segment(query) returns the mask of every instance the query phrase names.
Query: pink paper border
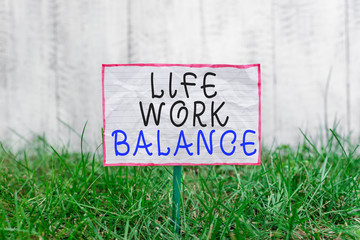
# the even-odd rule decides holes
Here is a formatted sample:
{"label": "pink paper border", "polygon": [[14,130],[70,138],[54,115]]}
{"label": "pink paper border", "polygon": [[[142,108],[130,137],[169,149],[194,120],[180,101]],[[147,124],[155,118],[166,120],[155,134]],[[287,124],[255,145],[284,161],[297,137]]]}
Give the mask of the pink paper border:
{"label": "pink paper border", "polygon": [[[219,64],[102,64],[102,95],[103,117],[103,165],[106,166],[191,166],[214,165],[261,165],[261,75],[260,64],[237,65]],[[163,67],[169,67],[176,66],[200,68],[202,67],[219,68],[230,67],[234,68],[245,69],[253,67],[258,67],[258,85],[259,107],[259,125],[258,123],[259,129],[258,128],[259,135],[259,155],[257,163],[211,163],[207,164],[187,163],[164,163],[160,164],[148,163],[123,163],[107,164],[106,161],[105,131],[106,122],[105,121],[105,105],[104,82],[104,77],[105,67],[116,67],[119,66],[138,66],[142,67],[146,66]]]}
{"label": "pink paper border", "polygon": [[104,84],[104,74],[106,65],[104,63],[102,66],[102,99],[103,117],[103,134],[102,132],[103,138],[103,165],[106,166],[106,152],[105,135],[105,127],[106,123],[105,116],[105,101]]}

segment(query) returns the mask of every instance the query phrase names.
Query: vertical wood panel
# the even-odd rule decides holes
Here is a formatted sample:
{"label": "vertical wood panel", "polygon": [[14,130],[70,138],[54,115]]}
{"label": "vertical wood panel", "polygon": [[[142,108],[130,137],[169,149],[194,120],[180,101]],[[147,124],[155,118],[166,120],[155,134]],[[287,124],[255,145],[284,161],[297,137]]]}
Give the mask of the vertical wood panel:
{"label": "vertical wood panel", "polygon": [[9,60],[10,60],[8,56],[9,52],[9,42],[11,38],[10,24],[12,19],[10,14],[11,12],[7,1],[1,0],[0,3],[0,9],[3,9],[0,12],[0,30],[1,28],[0,35],[0,122],[2,126],[0,129],[0,135],[5,139],[9,138],[7,131],[5,131],[7,123],[8,115],[7,100],[8,78],[7,74],[9,67]]}
{"label": "vertical wood panel", "polygon": [[353,0],[349,2],[349,63],[349,78],[351,86],[350,91],[351,122],[352,130],[352,137],[356,145],[360,142],[360,106],[360,58],[360,1]]}
{"label": "vertical wood panel", "polygon": [[[299,127],[311,136],[316,137],[323,128],[325,119],[331,126],[335,118],[341,119],[341,127],[346,125],[346,89],[344,55],[343,22],[343,4],[338,2],[320,1],[294,1],[290,2],[284,1],[276,4],[277,14],[276,18],[277,24],[276,28],[277,40],[277,72],[278,82],[277,103],[279,117],[278,121],[279,143],[285,143],[287,139],[302,140],[298,130]],[[328,73],[332,67],[332,72],[326,100],[325,88]],[[324,110],[325,100],[328,104],[327,117],[324,116]]]}
{"label": "vertical wood panel", "polygon": [[200,42],[199,11],[198,1],[186,2],[188,1],[158,1],[153,4],[148,4],[146,0],[141,1],[129,1],[131,11],[130,20],[129,43],[131,51],[129,57],[130,63],[147,63],[145,62],[174,63],[199,62],[201,57],[200,50]]}
{"label": "vertical wood panel", "polygon": [[8,97],[6,103],[8,115],[5,126],[5,130],[14,141],[15,144],[24,145],[24,142],[20,142],[16,141],[16,135],[10,132],[9,128],[15,131],[25,138],[29,140],[36,134],[40,134],[43,132],[50,134],[54,134],[54,129],[55,117],[53,109],[55,108],[54,101],[52,94],[54,87],[51,80],[47,77],[48,71],[41,49],[43,45],[41,31],[44,23],[41,18],[42,14],[41,1],[26,2],[8,1],[8,5],[12,12],[12,25],[10,30],[12,37],[8,42],[6,59],[13,67],[7,69],[7,87],[6,92]]}

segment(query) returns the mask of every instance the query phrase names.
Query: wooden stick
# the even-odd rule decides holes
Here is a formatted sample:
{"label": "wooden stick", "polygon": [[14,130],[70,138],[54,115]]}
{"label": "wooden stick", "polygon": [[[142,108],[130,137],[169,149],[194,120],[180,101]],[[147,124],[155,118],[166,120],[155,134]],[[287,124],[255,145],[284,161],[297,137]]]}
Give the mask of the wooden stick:
{"label": "wooden stick", "polygon": [[180,234],[180,205],[181,197],[180,193],[181,187],[181,166],[174,166],[173,175],[173,214],[172,218],[174,223],[174,232]]}

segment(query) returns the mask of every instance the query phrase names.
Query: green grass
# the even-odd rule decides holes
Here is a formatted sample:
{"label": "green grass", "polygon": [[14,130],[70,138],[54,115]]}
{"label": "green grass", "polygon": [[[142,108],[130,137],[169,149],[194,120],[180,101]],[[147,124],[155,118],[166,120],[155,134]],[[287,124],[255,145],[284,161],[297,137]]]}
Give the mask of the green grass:
{"label": "green grass", "polygon": [[13,153],[3,146],[0,150],[0,239],[184,239],[360,239],[360,160],[358,152],[348,141],[331,132],[331,137],[324,145],[316,147],[304,134],[304,143],[295,148],[283,146],[270,150],[262,150],[262,166],[217,166],[183,167],[181,215],[181,236],[174,235],[171,221],[172,191],[172,167],[102,167],[101,156],[97,153],[69,152],[68,147],[56,148],[49,146],[43,138],[39,137],[25,151]]}

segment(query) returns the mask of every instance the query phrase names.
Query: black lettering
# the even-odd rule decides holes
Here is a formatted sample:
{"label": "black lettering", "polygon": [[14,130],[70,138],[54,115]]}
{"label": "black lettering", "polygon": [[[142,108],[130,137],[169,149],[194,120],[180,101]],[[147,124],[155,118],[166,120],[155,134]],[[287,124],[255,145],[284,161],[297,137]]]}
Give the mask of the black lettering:
{"label": "black lettering", "polygon": [[206,98],[212,98],[216,96],[217,92],[218,91],[214,91],[214,93],[210,95],[207,94],[206,89],[206,88],[211,87],[215,87],[215,85],[213,84],[206,84],[206,77],[209,75],[216,76],[216,74],[212,72],[207,72],[204,76],[203,81],[203,85],[201,87],[203,90],[204,94]]}
{"label": "black lettering", "polygon": [[163,102],[161,103],[159,107],[158,113],[157,114],[157,118],[156,116],[155,109],[153,103],[150,103],[148,111],[146,118],[145,117],[144,111],[143,108],[141,100],[139,103],[141,111],[142,118],[145,126],[147,126],[149,122],[150,117],[150,113],[151,111],[154,119],[155,124],[158,126],[160,122],[161,115],[161,111],[162,107],[166,104]]}
{"label": "black lettering", "polygon": [[226,116],[226,119],[224,123],[221,122],[217,114],[220,109],[222,108],[225,103],[226,102],[222,102],[222,103],[216,110],[215,112],[214,109],[214,101],[212,101],[211,110],[211,119],[212,127],[214,127],[214,118],[215,116],[220,126],[224,127],[227,123],[229,119],[229,116]]}
{"label": "black lettering", "polygon": [[[185,102],[184,102],[180,100],[179,100],[175,102],[172,106],[170,110],[170,119],[173,125],[177,127],[181,127],[186,121],[188,116],[188,110],[185,106]],[[179,108],[177,115],[178,120],[180,118],[180,114],[183,110],[185,111],[185,115],[184,120],[180,123],[179,124],[174,121],[173,116],[173,108],[178,104],[182,104],[183,106]]]}
{"label": "black lettering", "polygon": [[188,87],[187,89],[188,84],[190,86],[194,86],[197,84],[193,83],[190,83],[186,82],[186,76],[190,75],[194,77],[196,80],[197,76],[195,74],[190,72],[186,72],[183,76],[183,82],[182,80],[181,85],[183,85],[185,90],[186,96],[188,98],[189,98]]}
{"label": "black lettering", "polygon": [[177,92],[177,91],[176,89],[172,95],[172,72],[170,72],[169,83],[169,94],[171,98],[174,98],[176,96]]}
{"label": "black lettering", "polygon": [[[195,101],[194,103],[194,107],[193,124],[194,128],[196,124],[195,121],[196,123],[196,118],[197,118],[199,123],[202,127],[206,127],[207,125],[202,123],[200,117],[205,111],[205,104],[201,101]],[[197,111],[197,106],[198,104],[202,105],[202,108],[200,112],[198,114]]]}
{"label": "black lettering", "polygon": [[152,98],[159,98],[163,97],[164,93],[164,92],[165,91],[161,90],[161,94],[159,95],[155,95],[154,91],[154,87],[153,76],[154,75],[152,71],[151,73],[151,86],[152,94]]}

